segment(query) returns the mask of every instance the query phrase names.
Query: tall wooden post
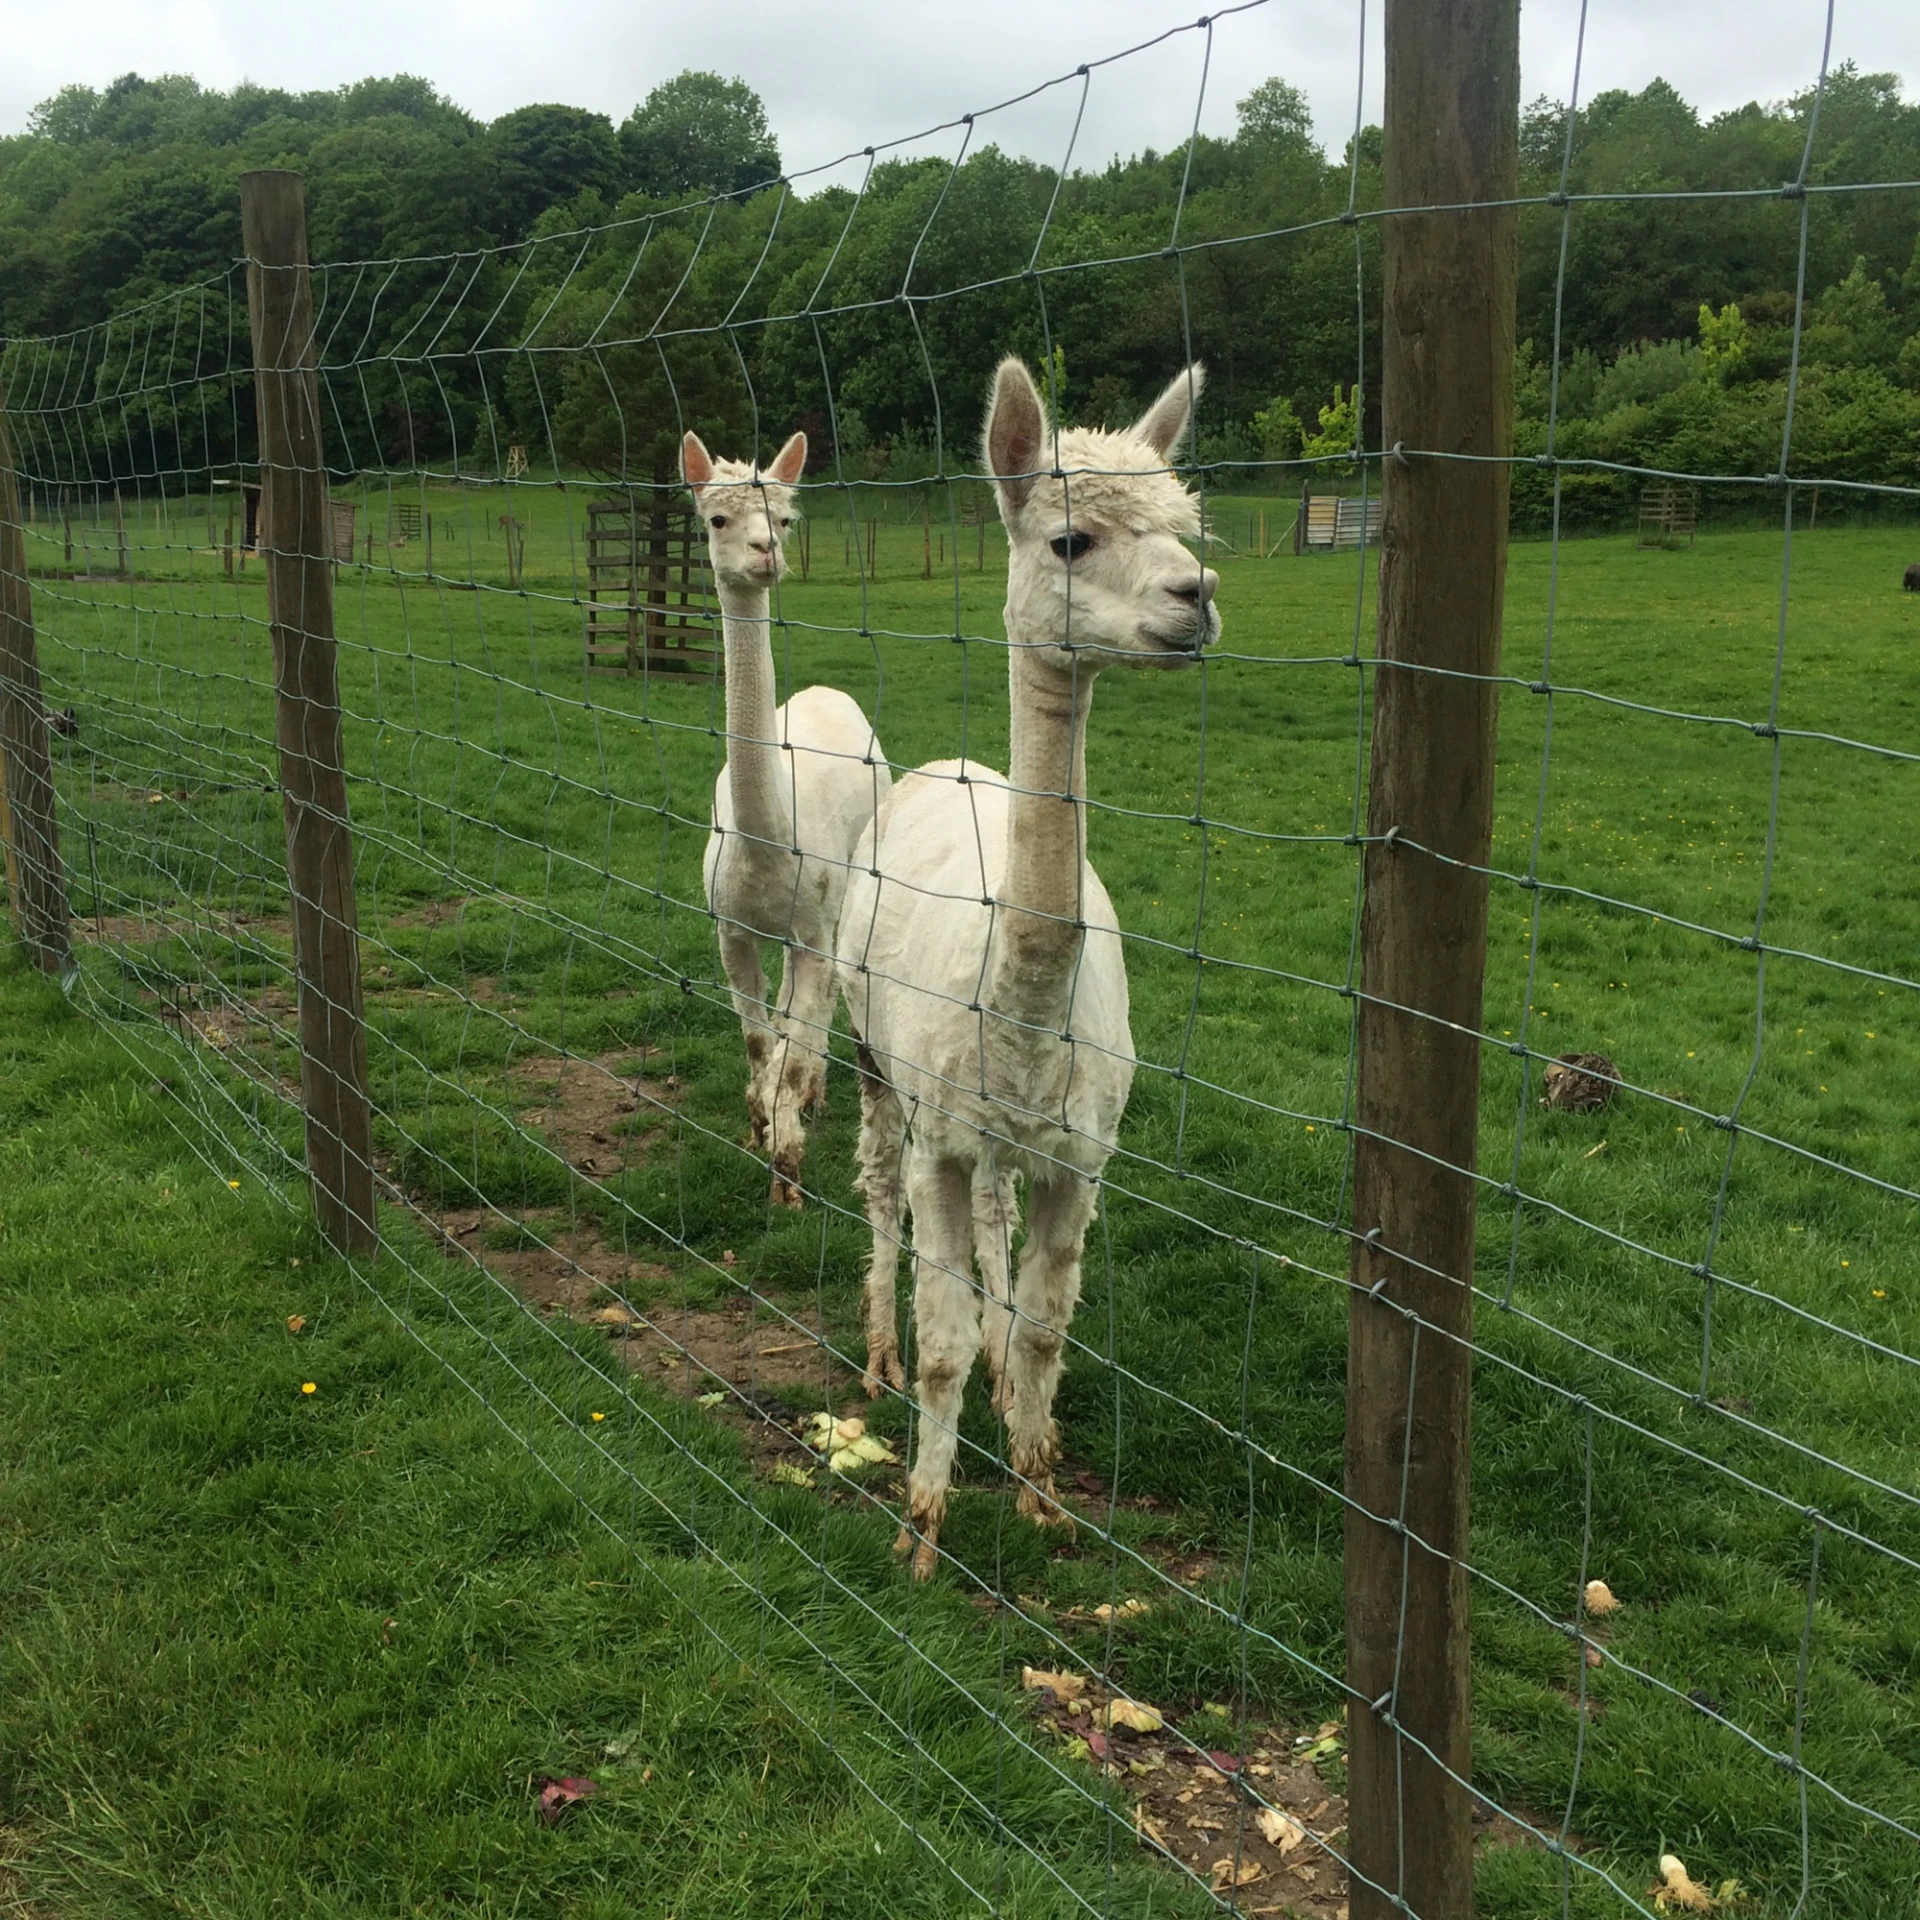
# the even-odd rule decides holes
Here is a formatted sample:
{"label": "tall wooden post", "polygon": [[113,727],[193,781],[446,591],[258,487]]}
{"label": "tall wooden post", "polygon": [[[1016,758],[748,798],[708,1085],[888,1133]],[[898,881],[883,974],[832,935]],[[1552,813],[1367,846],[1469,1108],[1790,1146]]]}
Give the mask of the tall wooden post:
{"label": "tall wooden post", "polygon": [[[1508,512],[1515,312],[1515,214],[1494,209],[1394,216],[1383,223],[1383,445],[1408,450],[1384,460],[1377,677],[1361,944],[1346,1462],[1345,1558],[1352,1920],[1468,1920],[1473,1906],[1468,1608],[1469,1427],[1479,1054],[1489,895],[1484,869],[1490,850],[1499,651]],[[1518,0],[1386,0],[1385,205],[1415,208],[1510,199],[1517,192]]]}
{"label": "tall wooden post", "polygon": [[35,637],[19,496],[4,393],[0,390],[0,839],[4,840],[7,881],[15,926],[28,954],[43,971],[59,975],[71,962],[69,909],[59,849],[54,787]]}
{"label": "tall wooden post", "polygon": [[348,1252],[370,1251],[377,1245],[366,1052],[351,844],[334,632],[328,483],[323,461],[302,181],[290,171],[246,172],[240,182],[256,387],[269,610],[275,670],[277,736],[292,904],[307,1157],[319,1224],[331,1243]]}

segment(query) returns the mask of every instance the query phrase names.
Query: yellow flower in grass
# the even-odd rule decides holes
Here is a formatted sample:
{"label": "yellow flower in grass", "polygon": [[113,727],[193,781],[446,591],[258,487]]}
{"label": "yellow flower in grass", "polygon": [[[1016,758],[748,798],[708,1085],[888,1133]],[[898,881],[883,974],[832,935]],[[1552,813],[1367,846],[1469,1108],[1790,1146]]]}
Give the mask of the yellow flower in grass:
{"label": "yellow flower in grass", "polygon": [[317,1383],[310,1381],[302,1382],[301,1391],[303,1395],[310,1396],[317,1392]]}

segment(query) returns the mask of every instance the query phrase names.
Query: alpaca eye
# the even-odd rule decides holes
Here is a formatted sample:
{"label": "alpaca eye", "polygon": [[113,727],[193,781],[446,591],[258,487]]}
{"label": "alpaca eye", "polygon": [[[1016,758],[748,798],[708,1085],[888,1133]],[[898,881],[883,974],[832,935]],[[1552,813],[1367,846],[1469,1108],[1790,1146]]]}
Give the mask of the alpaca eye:
{"label": "alpaca eye", "polygon": [[784,516],[781,521],[782,528],[790,528],[793,523],[792,516]]}
{"label": "alpaca eye", "polygon": [[727,517],[723,515],[716,515],[711,518],[710,525],[716,530],[724,529],[727,524]]}
{"label": "alpaca eye", "polygon": [[1083,531],[1074,531],[1050,541],[1051,550],[1061,559],[1069,561],[1082,555],[1094,544],[1093,536]]}

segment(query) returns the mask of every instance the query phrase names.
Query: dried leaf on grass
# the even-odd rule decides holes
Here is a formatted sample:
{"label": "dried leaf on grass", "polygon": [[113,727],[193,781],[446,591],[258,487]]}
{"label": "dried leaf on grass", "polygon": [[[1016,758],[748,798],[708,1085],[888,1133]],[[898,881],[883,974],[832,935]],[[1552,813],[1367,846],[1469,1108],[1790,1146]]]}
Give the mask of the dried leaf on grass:
{"label": "dried leaf on grass", "polygon": [[727,1397],[725,1390],[716,1390],[697,1396],[696,1403],[702,1407],[711,1408],[717,1407],[724,1403]]}
{"label": "dried leaf on grass", "polygon": [[298,1314],[294,1314],[287,1317],[286,1324],[289,1333],[298,1334],[303,1331],[307,1324],[305,1317]]}
{"label": "dried leaf on grass", "polygon": [[548,1826],[557,1825],[570,1807],[594,1796],[599,1792],[598,1783],[583,1777],[556,1778],[543,1776],[537,1782],[536,1812],[539,1819]]}
{"label": "dried leaf on grass", "polygon": [[1683,1862],[1671,1853],[1660,1856],[1659,1868],[1662,1878],[1661,1885],[1652,1890],[1656,1908],[1663,1911],[1675,1910],[1702,1913],[1714,1913],[1718,1904],[1707,1888],[1692,1880]]}
{"label": "dried leaf on grass", "polygon": [[1231,1859],[1221,1859],[1212,1863],[1211,1872],[1215,1891],[1247,1886],[1264,1877],[1265,1869],[1257,1861],[1245,1860],[1237,1864]]}
{"label": "dried leaf on grass", "polygon": [[814,1477],[810,1471],[783,1460],[776,1463],[773,1470],[773,1476],[777,1481],[803,1488],[812,1488],[815,1484]]}
{"label": "dried leaf on grass", "polygon": [[1115,1698],[1108,1703],[1105,1712],[1106,1725],[1121,1727],[1142,1733],[1152,1733],[1160,1730],[1164,1723],[1163,1716],[1154,1707],[1122,1698]]}
{"label": "dried leaf on grass", "polygon": [[1072,1700],[1083,1694],[1088,1683],[1084,1675],[1022,1667],[1022,1685],[1025,1690],[1049,1689],[1061,1702]]}
{"label": "dried leaf on grass", "polygon": [[1094,1620],[1105,1623],[1139,1617],[1152,1611],[1151,1604],[1143,1599],[1135,1598],[1116,1604],[1104,1603],[1091,1609],[1091,1616]]}
{"label": "dried leaf on grass", "polygon": [[1264,1839],[1284,1856],[1302,1844],[1308,1835],[1302,1823],[1285,1813],[1271,1808],[1262,1808],[1257,1817],[1257,1824]]}
{"label": "dried leaf on grass", "polygon": [[1146,1811],[1144,1803],[1135,1803],[1135,1830],[1142,1844],[1154,1847],[1171,1857],[1175,1856],[1162,1828]]}

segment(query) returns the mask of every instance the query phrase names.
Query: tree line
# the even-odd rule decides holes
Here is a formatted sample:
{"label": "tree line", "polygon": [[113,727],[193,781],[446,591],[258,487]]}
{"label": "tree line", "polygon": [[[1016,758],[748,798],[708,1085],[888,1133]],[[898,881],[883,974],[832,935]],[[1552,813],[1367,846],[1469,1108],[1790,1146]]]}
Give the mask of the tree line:
{"label": "tree line", "polygon": [[[240,287],[237,174],[288,165],[305,175],[335,464],[497,472],[510,443],[574,469],[639,482],[669,475],[682,419],[739,446],[807,425],[818,471],[911,484],[970,462],[984,372],[1008,349],[1043,367],[1062,416],[1097,423],[1130,419],[1183,352],[1209,363],[1199,455],[1220,468],[1311,459],[1338,485],[1353,443],[1379,444],[1370,371],[1378,362],[1380,131],[1369,127],[1335,154],[1318,142],[1304,96],[1276,77],[1241,100],[1233,134],[1067,176],[985,144],[966,160],[884,159],[856,186],[788,183],[762,102],[739,81],[691,71],[661,83],[624,121],[562,105],[529,106],[482,124],[418,78],[370,79],[332,92],[210,91],[179,75],[63,90],[0,146],[0,316],[9,385],[72,408],[56,458],[82,474],[183,470],[247,456],[245,418],[222,371]],[[1765,475],[1779,466],[1797,328],[1792,472],[1920,486],[1920,189],[1920,115],[1895,78],[1846,68],[1829,77],[1804,195],[1796,191],[1813,103],[1807,95],[1703,118],[1666,83],[1598,95],[1568,131],[1562,107],[1534,102],[1519,128],[1523,195],[1573,194],[1570,222],[1555,204],[1521,214],[1517,450],[1568,458],[1690,472]],[[1562,472],[1563,515],[1574,524],[1614,520],[1639,484],[1602,466]],[[1540,525],[1549,509],[1551,475],[1519,471],[1516,518]],[[1302,471],[1270,467],[1258,485],[1290,492]],[[34,344],[121,315],[78,340]]]}

